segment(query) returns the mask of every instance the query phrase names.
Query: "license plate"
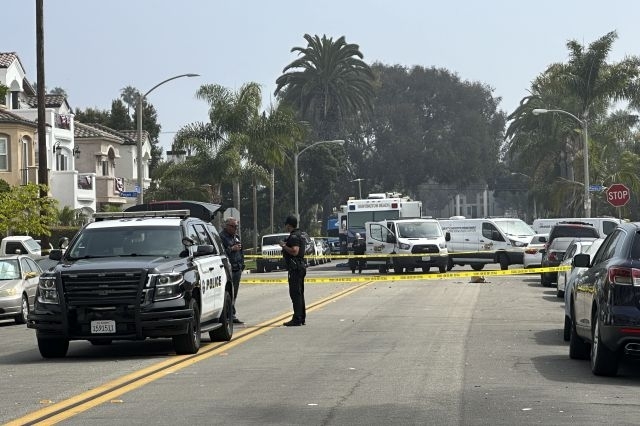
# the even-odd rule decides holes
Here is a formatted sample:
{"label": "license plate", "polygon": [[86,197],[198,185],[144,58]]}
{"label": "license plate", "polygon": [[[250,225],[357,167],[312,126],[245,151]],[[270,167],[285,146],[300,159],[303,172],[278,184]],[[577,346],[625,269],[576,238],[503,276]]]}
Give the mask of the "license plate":
{"label": "license plate", "polygon": [[115,321],[111,320],[97,320],[95,321],[91,321],[91,333],[95,334],[116,333],[116,325]]}
{"label": "license plate", "polygon": [[422,259],[422,261],[429,261],[431,260],[430,256],[423,256]]}

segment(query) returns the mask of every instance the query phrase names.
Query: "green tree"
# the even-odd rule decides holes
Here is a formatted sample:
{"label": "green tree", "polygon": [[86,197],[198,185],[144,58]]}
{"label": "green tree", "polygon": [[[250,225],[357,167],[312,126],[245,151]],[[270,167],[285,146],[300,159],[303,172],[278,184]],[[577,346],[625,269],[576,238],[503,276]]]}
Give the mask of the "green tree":
{"label": "green tree", "polygon": [[[507,131],[507,140],[504,150],[507,160],[513,161],[515,166],[526,166],[530,176],[539,176],[547,182],[540,182],[539,188],[551,188],[554,196],[542,197],[548,204],[553,214],[576,215],[582,212],[584,188],[579,187],[584,175],[583,164],[583,136],[581,124],[565,114],[544,114],[536,117],[530,113],[534,108],[560,109],[571,113],[587,124],[590,131],[589,137],[590,169],[596,165],[592,182],[598,182],[620,169],[621,164],[613,165],[611,161],[597,164],[605,152],[609,154],[616,152],[615,158],[627,158],[624,140],[619,137],[621,130],[635,125],[636,117],[628,111],[610,115],[611,108],[615,102],[627,100],[633,107],[638,105],[638,80],[640,76],[640,62],[637,57],[628,57],[617,63],[607,63],[607,58],[617,37],[616,32],[610,32],[586,47],[573,40],[568,42],[569,59],[567,63],[552,64],[532,85],[531,94],[522,100],[520,106],[510,117],[511,123]],[[601,168],[606,163],[609,171]],[[606,208],[601,199],[600,206]],[[597,193],[594,199],[598,202]]]}
{"label": "green tree", "polygon": [[471,184],[483,184],[491,181],[498,162],[499,148],[503,140],[503,132],[505,121],[504,113],[498,109],[499,98],[493,97],[491,88],[480,83],[461,80],[458,76],[444,69],[415,67],[409,69],[401,66],[390,66],[378,63],[372,66],[379,80],[374,109],[370,123],[351,136],[352,144],[346,148],[354,178],[365,178],[369,188],[376,186],[383,191],[395,191],[414,196],[421,184],[429,182],[444,184],[462,189]]}
{"label": "green tree", "polygon": [[133,123],[125,106],[122,100],[118,99],[114,99],[112,102],[111,109],[109,116],[107,127],[117,130],[122,130],[133,129],[134,127]]}
{"label": "green tree", "polygon": [[138,100],[141,94],[138,90],[132,86],[127,86],[121,90],[121,95],[120,97],[124,103],[127,107],[127,114],[131,117],[131,110],[136,110]]}
{"label": "green tree", "polygon": [[277,78],[275,94],[299,111],[302,119],[311,123],[320,139],[334,139],[340,135],[344,121],[354,119],[358,114],[370,111],[373,103],[375,79],[370,67],[362,60],[363,56],[357,44],[347,43],[344,35],[336,40],[325,35],[321,37],[304,34],[307,47],[293,47],[290,52],[297,52],[301,56],[285,67],[281,76]]}
{"label": "green tree", "polygon": [[50,235],[50,227],[58,222],[57,200],[50,197],[39,197],[40,192],[48,193],[46,186],[39,185],[31,184],[12,187],[9,191],[0,193],[0,223],[4,224],[2,232],[6,235]]}
{"label": "green tree", "polygon": [[55,87],[49,91],[49,94],[54,95],[58,95],[66,97],[64,98],[68,97],[66,90],[60,87]]}
{"label": "green tree", "polygon": [[110,111],[106,110],[102,110],[95,108],[89,107],[84,110],[76,107],[75,114],[75,120],[86,124],[93,123],[103,124],[107,127],[110,120]]}

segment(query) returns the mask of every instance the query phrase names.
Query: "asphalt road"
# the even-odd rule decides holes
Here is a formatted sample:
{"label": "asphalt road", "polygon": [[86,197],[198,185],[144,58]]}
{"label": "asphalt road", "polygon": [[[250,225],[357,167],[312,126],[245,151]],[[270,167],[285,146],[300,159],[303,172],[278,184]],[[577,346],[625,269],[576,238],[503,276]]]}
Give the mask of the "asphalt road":
{"label": "asphalt road", "polygon": [[[540,287],[538,276],[491,276],[486,283],[471,283],[468,278],[377,281],[373,270],[355,276],[331,263],[310,268],[309,277],[372,278],[363,281],[311,283],[306,285],[307,326],[288,328],[280,326],[291,310],[286,283],[242,284],[237,304],[238,314],[246,323],[235,330],[234,340],[223,346],[206,342],[198,357],[175,357],[170,340],[116,343],[100,348],[85,342],[72,342],[67,359],[43,361],[37,350],[33,331],[8,321],[0,323],[0,420],[1,424],[39,410],[56,408],[79,395],[78,402],[90,392],[103,393],[103,400],[88,398],[70,411],[67,404],[53,421],[82,425],[120,424],[293,425],[422,425],[637,424],[640,420],[640,362],[625,361],[617,378],[593,377],[587,361],[569,360],[567,344],[562,340],[563,305],[553,289]],[[253,275],[273,279],[285,277],[283,272]],[[175,365],[157,369],[160,363]]]}

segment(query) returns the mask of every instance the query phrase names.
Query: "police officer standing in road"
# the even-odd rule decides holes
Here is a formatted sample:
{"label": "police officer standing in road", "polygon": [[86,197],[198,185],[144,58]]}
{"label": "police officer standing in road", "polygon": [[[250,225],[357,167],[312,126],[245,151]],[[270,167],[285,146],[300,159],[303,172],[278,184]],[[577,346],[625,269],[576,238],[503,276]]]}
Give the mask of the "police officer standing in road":
{"label": "police officer standing in road", "polygon": [[352,273],[355,273],[355,270],[358,269],[359,273],[362,273],[363,268],[365,265],[365,260],[362,256],[365,254],[366,248],[365,240],[361,236],[359,233],[356,233],[352,246],[353,254],[360,257],[357,257],[349,259],[349,262]]}
{"label": "police officer standing in road", "polygon": [[292,301],[294,314],[291,320],[283,323],[283,325],[288,327],[305,325],[306,315],[306,309],[304,297],[304,279],[306,275],[306,264],[304,259],[305,249],[304,239],[298,226],[298,219],[294,216],[288,216],[285,221],[285,228],[290,234],[286,240],[279,243],[282,248],[282,252],[288,272],[289,293]]}
{"label": "police officer standing in road", "polygon": [[220,234],[228,258],[232,269],[232,282],[234,291],[233,316],[233,322],[236,324],[243,324],[243,322],[236,317],[236,313],[235,302],[237,298],[241,276],[245,267],[242,246],[237,231],[239,224],[237,218],[230,217],[225,220],[223,229]]}

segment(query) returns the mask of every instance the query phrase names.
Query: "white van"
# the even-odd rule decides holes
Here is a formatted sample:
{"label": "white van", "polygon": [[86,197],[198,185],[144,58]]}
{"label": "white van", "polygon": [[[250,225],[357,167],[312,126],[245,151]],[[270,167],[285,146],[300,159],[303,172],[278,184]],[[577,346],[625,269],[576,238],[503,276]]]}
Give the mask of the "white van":
{"label": "white van", "polygon": [[623,220],[612,217],[599,217],[597,218],[562,218],[540,219],[536,219],[533,221],[532,228],[538,233],[549,233],[550,229],[556,224],[563,221],[582,222],[593,225],[598,231],[601,237],[604,238],[616,228]]}
{"label": "white van", "polygon": [[506,270],[510,264],[523,264],[524,249],[536,232],[522,220],[515,218],[494,218],[470,219],[455,217],[448,219],[440,219],[439,221],[444,231],[449,231],[451,238],[447,245],[450,259],[448,267],[450,269],[456,264],[461,266],[468,264],[475,270],[482,270],[485,264],[499,263],[502,270]]}
{"label": "white van", "polygon": [[[449,238],[449,234],[443,231],[438,221],[434,219],[398,219],[365,223],[366,241],[366,266],[377,266],[380,273],[386,272],[391,268],[397,273],[402,273],[405,269],[411,271],[417,268],[421,268],[423,272],[428,272],[431,267],[437,267],[441,274],[445,272],[448,265],[448,257],[447,242]],[[394,254],[398,256],[383,256]]]}

